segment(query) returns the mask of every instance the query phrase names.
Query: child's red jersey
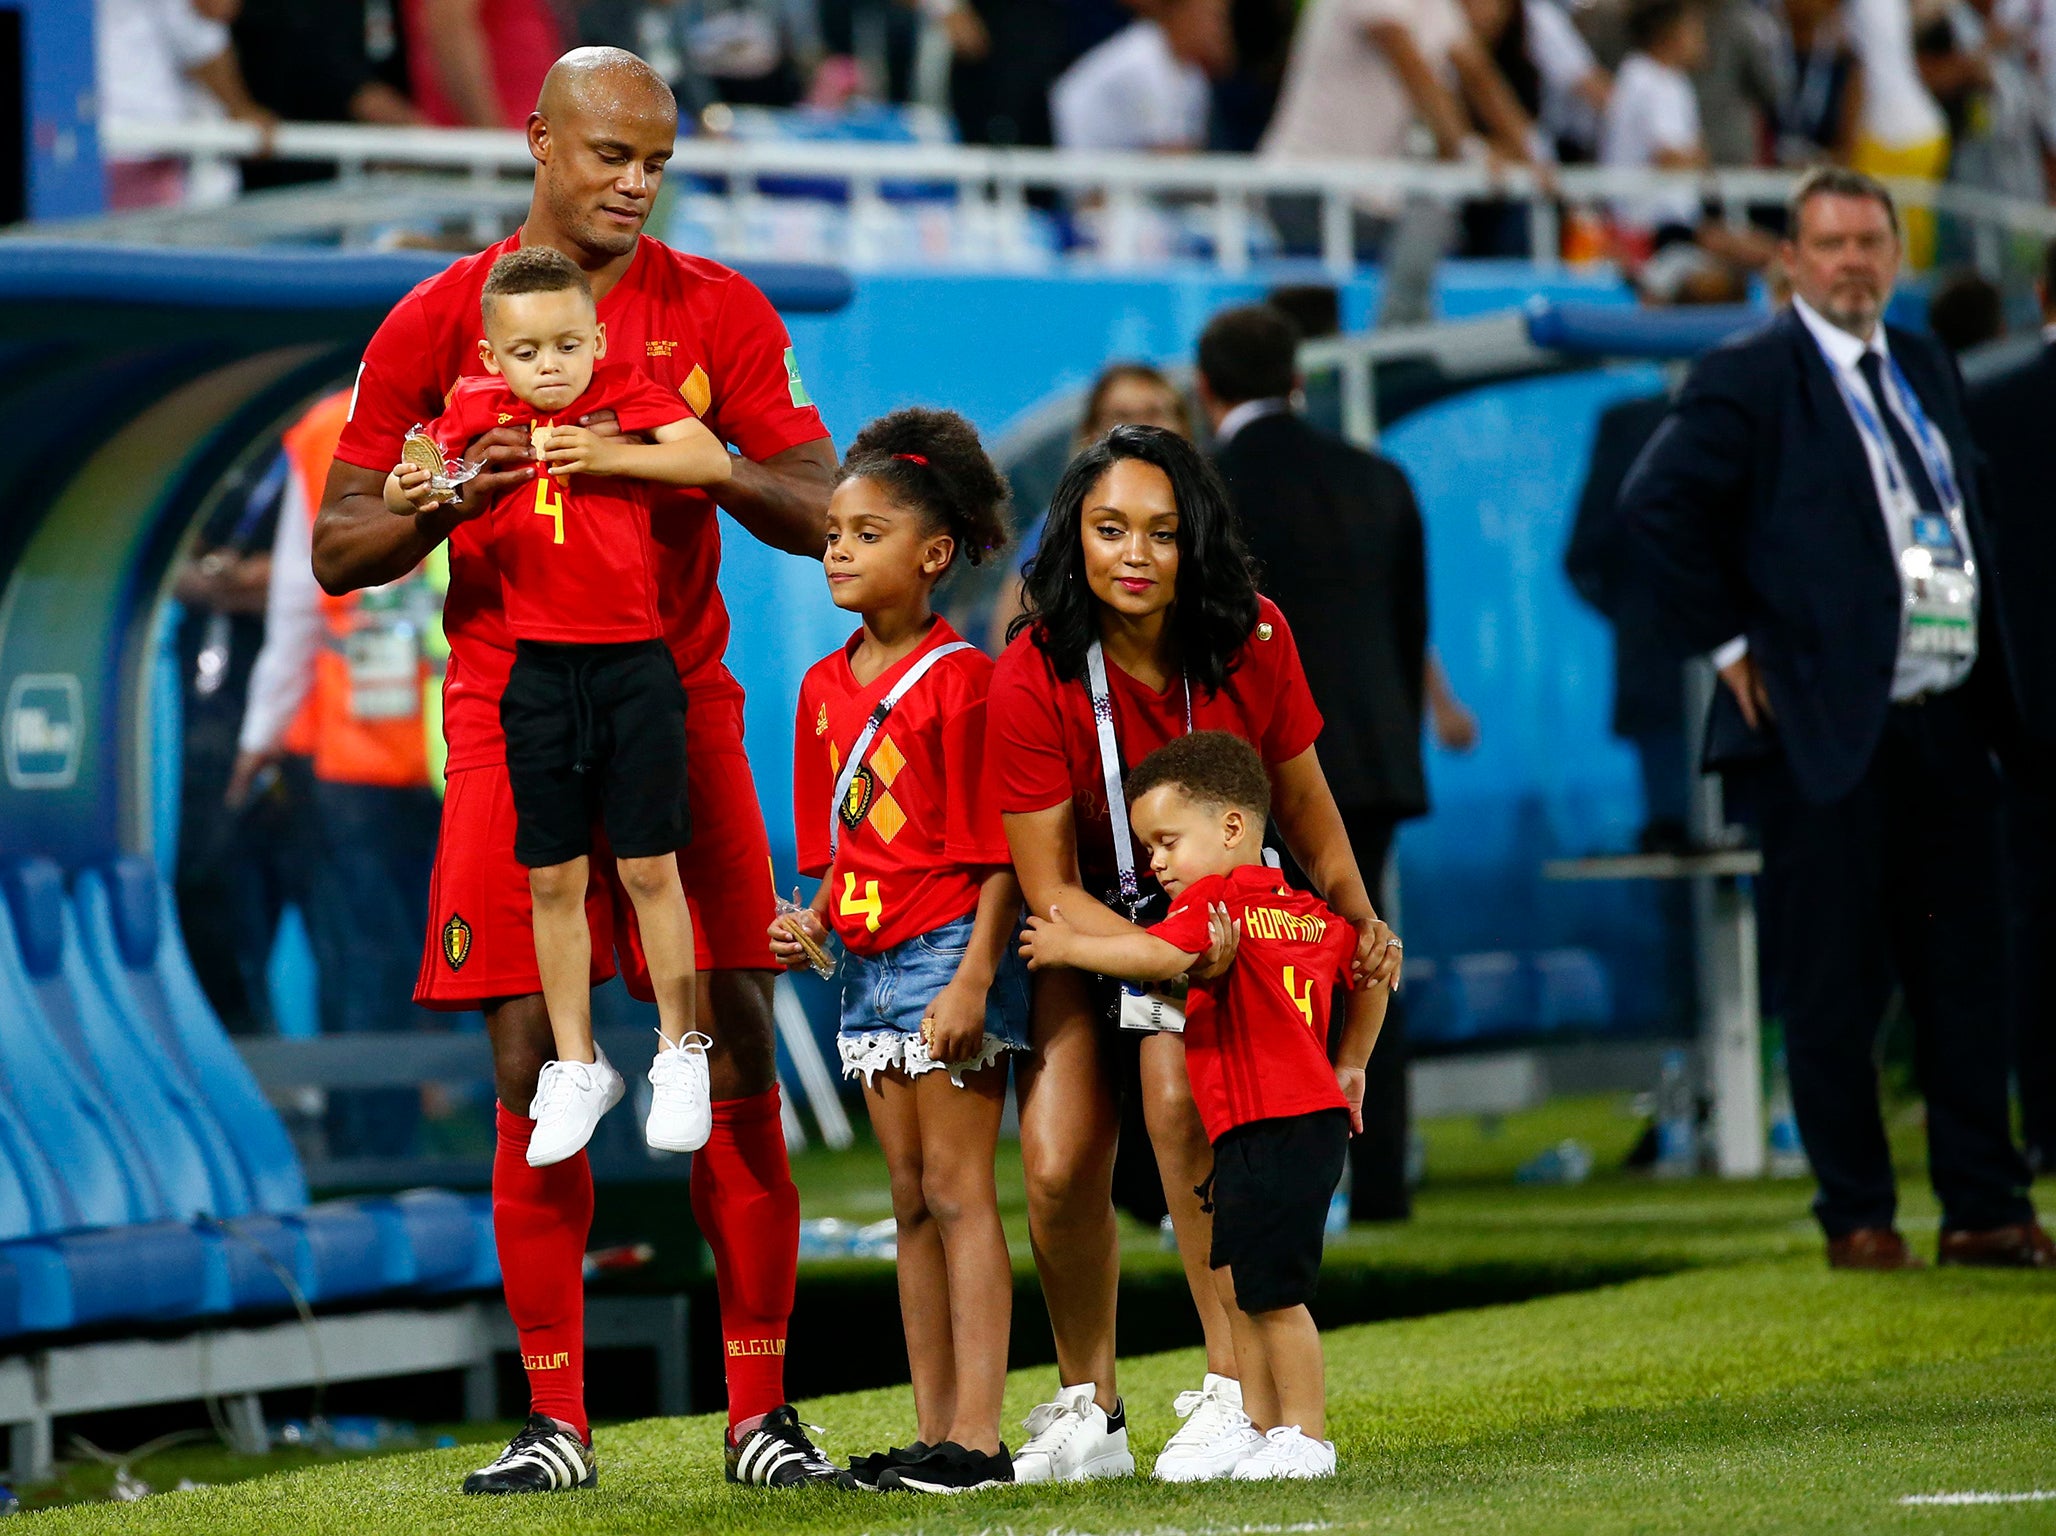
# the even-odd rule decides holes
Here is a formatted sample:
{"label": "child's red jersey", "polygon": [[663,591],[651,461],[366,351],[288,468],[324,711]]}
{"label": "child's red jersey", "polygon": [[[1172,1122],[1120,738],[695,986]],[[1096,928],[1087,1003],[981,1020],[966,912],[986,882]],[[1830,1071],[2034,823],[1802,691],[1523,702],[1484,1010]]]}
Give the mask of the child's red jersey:
{"label": "child's red jersey", "polygon": [[839,848],[830,870],[828,823],[842,766],[874,709],[923,655],[962,638],[940,617],[917,649],[866,685],[857,684],[849,662],[862,633],[809,670],[798,694],[794,771],[796,840],[800,871],[831,881],[830,915],[836,935],[855,953],[873,955],[975,912],[984,873],[1012,862],[984,770],[987,694],[994,663],[979,650],[959,651],[935,663],[889,713],[874,735],[842,803],[833,807],[840,826]]}
{"label": "child's red jersey", "polygon": [[1188,954],[1201,954],[1208,947],[1208,907],[1222,902],[1242,930],[1236,957],[1224,976],[1192,987],[1188,999],[1184,1050],[1194,1098],[1210,1141],[1250,1122],[1347,1107],[1326,1047],[1333,987],[1348,983],[1357,931],[1314,896],[1288,887],[1275,869],[1252,864],[1196,882],[1179,894],[1166,918],[1148,931]]}
{"label": "child's red jersey", "polygon": [[[568,643],[614,643],[664,637],[651,515],[671,500],[670,487],[625,476],[552,475],[539,459],[537,479],[499,497],[488,511],[493,554],[500,570],[507,627],[516,639]],[[496,426],[536,427],[575,423],[588,414],[612,410],[623,433],[643,434],[693,414],[679,398],[631,366],[602,362],[579,398],[555,413],[543,414],[514,395],[499,375],[470,376],[457,381],[445,413],[426,429],[446,456],[459,456],[470,442]]]}
{"label": "child's red jersey", "polygon": [[[631,265],[597,304],[613,358],[635,364],[679,395],[718,436],[757,463],[828,435],[801,382],[787,330],[761,291],[731,270],[643,236]],[[405,431],[442,413],[457,379],[484,372],[478,351],[481,289],[495,259],[520,245],[519,233],[425,280],[392,310],[366,349],[336,458],[383,475],[398,461]],[[445,686],[444,724],[451,772],[505,761],[498,706],[514,653],[501,608],[501,582],[484,517],[458,525],[449,539],[449,585],[442,619],[451,654]],[[666,637],[688,692],[720,690],[740,696],[721,664],[730,624],[718,587],[720,536],[716,505],[706,489],[657,487],[666,508],[654,527]]]}

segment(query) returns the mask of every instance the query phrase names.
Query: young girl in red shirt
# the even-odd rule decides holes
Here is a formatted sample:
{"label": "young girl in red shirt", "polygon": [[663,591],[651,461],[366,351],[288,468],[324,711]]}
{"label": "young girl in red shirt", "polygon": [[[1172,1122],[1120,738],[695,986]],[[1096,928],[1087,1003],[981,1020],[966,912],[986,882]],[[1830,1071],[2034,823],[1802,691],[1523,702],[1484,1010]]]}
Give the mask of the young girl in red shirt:
{"label": "young girl in red shirt", "polygon": [[822,878],[812,905],[771,925],[772,949],[786,966],[803,965],[834,936],[843,951],[840,1050],[846,1076],[861,1077],[874,1128],[888,1161],[898,1233],[898,1281],[919,1426],[915,1445],[853,1459],[850,1477],[875,1488],[953,1493],[1013,1481],[1011,1459],[998,1434],[1011,1311],[1012,1269],[997,1209],[993,1169],[1010,1053],[1027,1049],[1027,977],[1013,946],[1022,906],[998,812],[983,771],[990,662],[932,610],[933,590],[959,562],[977,563],[1004,544],[1006,486],[968,422],[951,412],[907,409],[873,422],[853,442],[829,508],[825,571],[834,603],[864,620],[849,642],[811,668],[801,687],[796,721],[795,810],[800,872]]}

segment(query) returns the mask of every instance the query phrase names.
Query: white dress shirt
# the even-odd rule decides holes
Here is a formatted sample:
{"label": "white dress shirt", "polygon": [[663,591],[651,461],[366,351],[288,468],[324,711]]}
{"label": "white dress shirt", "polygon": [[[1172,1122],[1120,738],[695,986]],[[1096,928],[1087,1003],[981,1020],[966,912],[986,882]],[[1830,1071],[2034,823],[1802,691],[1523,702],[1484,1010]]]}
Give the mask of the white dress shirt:
{"label": "white dress shirt", "polygon": [[1214,433],[1215,448],[1225,447],[1247,424],[1264,417],[1289,413],[1291,409],[1290,400],[1282,396],[1241,402],[1226,412]]}
{"label": "white dress shirt", "polygon": [[[1796,295],[1792,306],[1845,388],[1880,414],[1889,409],[1915,443],[1921,439],[1894,381],[1885,326],[1880,320],[1867,342],[1832,324]],[[1976,656],[1953,657],[1910,652],[1902,645],[1893,676],[1890,697],[1896,702],[1952,688],[1965,679]],[[1858,436],[1864,448],[1881,517],[1894,552],[1907,549],[1914,540],[1902,496],[1893,493],[1882,446],[1858,423]],[[1882,373],[1887,400],[1877,401],[1859,367],[1866,354],[1876,354],[1886,365]],[[1728,666],[1748,652],[1747,637],[1738,637],[1713,651],[1712,660],[1717,668]],[[1937,434],[1937,446],[1954,479],[1954,464],[1947,442]],[[1957,536],[1967,541],[1967,530],[1958,523]],[[1950,509],[1953,523],[1958,509]]]}

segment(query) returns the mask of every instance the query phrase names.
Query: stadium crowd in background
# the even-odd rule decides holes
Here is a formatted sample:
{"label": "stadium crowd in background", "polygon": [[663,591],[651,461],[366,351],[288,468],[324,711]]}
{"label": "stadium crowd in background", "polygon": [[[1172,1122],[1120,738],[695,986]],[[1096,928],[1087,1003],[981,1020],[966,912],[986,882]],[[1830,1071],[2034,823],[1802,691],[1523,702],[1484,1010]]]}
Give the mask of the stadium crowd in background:
{"label": "stadium crowd in background", "polygon": [[[680,96],[688,124],[722,132],[721,106],[923,102],[946,111],[964,142],[1173,152],[1212,149],[1298,159],[1422,158],[1547,168],[1582,161],[1676,169],[1845,163],[1879,174],[1952,181],[2040,200],[2056,146],[2056,41],[2040,7],[2004,0],[1306,0],[923,0],[291,0],[97,0],[105,112],[155,123],[211,118],[519,127],[547,63],[571,40],[640,50]],[[1618,204],[1604,224],[1568,220],[1567,250],[1642,259],[1671,232],[1698,230],[1719,260],[1755,270],[1769,259],[1769,240],[1707,241],[1715,223],[1686,192]],[[1409,237],[1434,254],[1522,255],[1527,225],[1490,202],[1452,226],[1440,210],[1368,204],[1359,209],[1359,246],[1370,253]],[[218,197],[234,191],[219,167],[190,176],[174,161],[117,162],[111,191],[119,208]],[[1289,199],[1271,211],[1286,249],[1312,249],[1319,227]],[[1908,215],[1909,254],[1922,266],[1937,254],[1933,222],[1919,209]],[[242,169],[254,187],[326,172],[257,159]]]}

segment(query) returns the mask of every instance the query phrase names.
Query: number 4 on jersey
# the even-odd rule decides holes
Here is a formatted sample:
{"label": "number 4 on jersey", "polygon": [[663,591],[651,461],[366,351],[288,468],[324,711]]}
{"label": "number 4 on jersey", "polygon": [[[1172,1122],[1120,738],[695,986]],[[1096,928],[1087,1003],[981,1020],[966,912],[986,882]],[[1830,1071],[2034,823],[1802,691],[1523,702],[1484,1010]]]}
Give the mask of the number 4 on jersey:
{"label": "number 4 on jersey", "polygon": [[537,480],[535,503],[532,514],[552,518],[554,522],[553,543],[560,545],[564,542],[564,502],[551,477],[545,474]]}
{"label": "number 4 on jersey", "polygon": [[853,873],[845,873],[843,890],[840,903],[840,915],[847,917],[864,916],[868,932],[876,932],[881,925],[882,907],[878,881],[874,879],[866,881],[861,899],[857,893],[857,876]]}
{"label": "number 4 on jersey", "polygon": [[1316,1027],[1313,1004],[1314,981],[1309,979],[1302,989],[1297,983],[1295,966],[1287,965],[1283,971],[1283,983],[1291,999],[1303,1016],[1309,1029]]}

